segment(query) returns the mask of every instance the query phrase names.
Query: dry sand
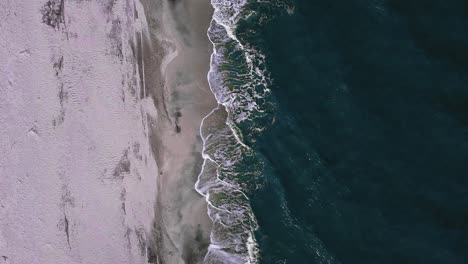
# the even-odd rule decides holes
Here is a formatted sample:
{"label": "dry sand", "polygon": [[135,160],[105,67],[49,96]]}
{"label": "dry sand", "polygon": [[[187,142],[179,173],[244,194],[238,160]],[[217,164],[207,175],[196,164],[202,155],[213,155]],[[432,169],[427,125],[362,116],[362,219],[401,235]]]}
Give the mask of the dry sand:
{"label": "dry sand", "polygon": [[147,264],[146,235],[152,231],[156,199],[158,170],[148,136],[152,132],[148,122],[158,116],[152,100],[146,96],[142,61],[152,43],[143,41],[148,33],[144,12],[139,0],[1,0],[0,6],[0,123],[0,263],[80,263]]}
{"label": "dry sand", "polygon": [[[199,133],[201,121],[216,105],[216,101],[208,86],[207,75],[209,68],[209,59],[212,49],[206,33],[212,16],[212,8],[208,0],[175,0],[155,3],[149,0],[143,2],[147,15],[152,41],[150,53],[143,54],[145,69],[146,88],[152,95],[158,110],[158,118],[152,122],[152,142],[160,173],[158,181],[158,192],[154,230],[153,244],[149,249],[149,261],[164,263],[201,263],[208,247],[211,224],[204,199],[195,191],[194,186],[201,168],[202,160],[201,156],[202,142]],[[160,50],[166,51],[163,55]]]}

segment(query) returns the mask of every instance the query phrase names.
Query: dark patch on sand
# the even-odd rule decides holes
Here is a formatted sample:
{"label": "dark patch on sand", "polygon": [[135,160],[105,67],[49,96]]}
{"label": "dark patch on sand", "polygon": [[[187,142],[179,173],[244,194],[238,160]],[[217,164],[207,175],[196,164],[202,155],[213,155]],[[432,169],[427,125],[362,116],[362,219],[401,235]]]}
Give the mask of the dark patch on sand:
{"label": "dark patch on sand", "polygon": [[[161,214],[156,214],[153,224],[152,231],[147,242],[147,257],[149,263],[160,264],[164,264],[167,256],[172,256],[176,254],[178,250],[174,242],[171,238],[167,231],[166,225]],[[156,212],[162,212],[163,208],[159,194],[158,196],[155,207]]]}
{"label": "dark patch on sand", "polygon": [[102,2],[103,8],[103,12],[107,15],[111,15],[116,1],[114,0],[105,0]]}
{"label": "dark patch on sand", "polygon": [[60,24],[62,24],[65,22],[64,15],[64,0],[48,0],[41,9],[43,23],[52,27],[58,29],[60,28]]}
{"label": "dark patch on sand", "polygon": [[122,32],[121,21],[118,19],[114,19],[113,21],[112,19],[112,24],[109,34],[108,32],[108,36],[111,41],[111,47],[110,54],[117,57],[122,63],[123,59],[122,42],[121,36]]}
{"label": "dark patch on sand", "polygon": [[138,241],[138,243],[141,255],[144,256],[146,253],[146,242],[144,228],[142,227],[140,227],[135,229],[135,233],[137,237]]}
{"label": "dark patch on sand", "polygon": [[64,184],[62,187],[62,193],[61,200],[63,209],[64,208],[68,205],[72,207],[75,207],[75,200],[71,193],[71,192],[68,187],[68,186]]}
{"label": "dark patch on sand", "polygon": [[159,264],[157,255],[155,253],[152,247],[147,247],[147,255],[148,263],[155,264]]}
{"label": "dark patch on sand", "polygon": [[132,73],[128,78],[127,83],[128,89],[132,96],[135,96],[136,94],[136,90],[135,88],[137,84],[136,75],[136,70],[137,66],[135,61],[136,55],[135,45],[134,41],[129,41],[128,43],[132,53]]}
{"label": "dark patch on sand", "polygon": [[175,127],[175,131],[176,133],[180,133],[181,132],[181,128],[179,124],[176,124]]}
{"label": "dark patch on sand", "polygon": [[182,252],[182,256],[186,264],[193,264],[202,262],[204,257],[207,252],[207,249],[209,245],[209,239],[203,237],[203,233],[202,229],[199,224],[196,229],[194,234],[187,233],[186,235],[187,237],[183,246]]}
{"label": "dark patch on sand", "polygon": [[122,180],[124,176],[124,174],[128,174],[130,172],[131,164],[129,159],[128,158],[128,149],[124,151],[124,153],[119,162],[116,166],[112,175],[112,178]]}
{"label": "dark patch on sand", "polygon": [[180,133],[181,131],[181,127],[179,121],[180,117],[182,117],[182,114],[178,109],[175,113],[175,131],[176,133]]}
{"label": "dark patch on sand", "polygon": [[168,0],[169,4],[172,6],[173,6],[181,2],[181,0]]}
{"label": "dark patch on sand", "polygon": [[143,157],[140,152],[140,144],[138,142],[134,142],[133,147],[133,151],[134,155],[138,160],[142,161],[143,159]]}
{"label": "dark patch on sand", "polygon": [[52,124],[54,128],[61,125],[64,121],[65,113],[64,109],[61,109],[61,110],[58,116],[53,120],[52,119]]}
{"label": "dark patch on sand", "polygon": [[55,70],[55,74],[59,82],[59,91],[57,96],[58,96],[61,109],[59,114],[52,122],[52,124],[54,128],[60,125],[64,122],[65,114],[64,104],[68,101],[68,93],[65,89],[64,82],[63,84],[62,77],[62,72],[64,65],[64,58],[63,56],[59,56],[57,60],[53,63],[53,69]]}
{"label": "dark patch on sand", "polygon": [[64,60],[63,56],[60,56],[58,60],[55,63],[54,61],[53,68],[55,69],[56,75],[57,76],[61,73],[63,66],[63,58]]}
{"label": "dark patch on sand", "polygon": [[131,252],[131,244],[132,246],[130,236],[132,231],[131,229],[127,227],[126,231],[124,235],[124,237],[125,237],[127,241],[127,245],[126,245],[128,250]]}
{"label": "dark patch on sand", "polygon": [[69,92],[65,91],[63,83],[61,83],[59,90],[58,96],[60,103],[61,106],[63,107],[64,102],[68,101],[68,93]]}

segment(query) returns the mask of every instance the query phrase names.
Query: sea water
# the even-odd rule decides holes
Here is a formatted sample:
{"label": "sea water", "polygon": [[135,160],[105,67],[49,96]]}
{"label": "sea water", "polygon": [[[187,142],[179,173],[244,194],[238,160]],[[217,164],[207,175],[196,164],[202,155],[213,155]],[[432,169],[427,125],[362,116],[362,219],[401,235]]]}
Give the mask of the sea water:
{"label": "sea water", "polygon": [[464,1],[408,0],[404,1],[366,0],[211,0],[216,11],[208,34],[214,46],[209,79],[211,88],[221,106],[213,112],[225,111],[225,125],[201,132],[205,142],[205,165],[196,188],[208,199],[210,216],[214,222],[210,252],[205,260],[210,263],[321,263],[468,263],[468,33],[468,4]]}

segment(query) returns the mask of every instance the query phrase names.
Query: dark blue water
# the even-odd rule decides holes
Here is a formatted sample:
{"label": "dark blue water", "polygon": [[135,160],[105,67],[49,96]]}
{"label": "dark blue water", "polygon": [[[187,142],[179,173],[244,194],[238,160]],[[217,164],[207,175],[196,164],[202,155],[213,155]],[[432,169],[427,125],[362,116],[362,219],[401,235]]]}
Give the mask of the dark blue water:
{"label": "dark blue water", "polygon": [[252,145],[265,159],[264,185],[249,196],[259,227],[256,236],[261,252],[261,263],[445,263],[468,263],[468,2],[459,0],[442,1],[428,0],[385,1],[379,0],[294,0],[294,13],[289,15],[265,4],[251,5],[254,10],[271,20],[256,26],[241,23],[237,33],[263,53],[272,79],[271,92],[276,107],[275,122]]}

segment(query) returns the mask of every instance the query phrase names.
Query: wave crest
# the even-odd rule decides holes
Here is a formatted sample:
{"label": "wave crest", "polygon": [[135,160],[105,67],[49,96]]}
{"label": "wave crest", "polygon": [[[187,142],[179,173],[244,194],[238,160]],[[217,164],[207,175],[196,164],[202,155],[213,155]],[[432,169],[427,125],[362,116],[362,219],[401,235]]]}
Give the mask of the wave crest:
{"label": "wave crest", "polygon": [[208,32],[208,36],[213,45],[213,49],[208,76],[210,88],[220,105],[203,119],[200,131],[203,142],[203,166],[195,187],[198,192],[205,197],[208,204],[208,214],[213,223],[210,246],[203,263],[259,263],[259,250],[254,234],[258,226],[247,195],[261,185],[263,166],[262,159],[250,146],[255,142],[255,138],[273,121],[275,109],[271,99],[271,93],[268,88],[271,82],[270,77],[265,65],[265,56],[240,38],[237,29],[240,22],[247,22],[254,17],[261,18],[260,13],[245,7],[253,1],[243,0],[211,0],[214,11],[213,17]]}

